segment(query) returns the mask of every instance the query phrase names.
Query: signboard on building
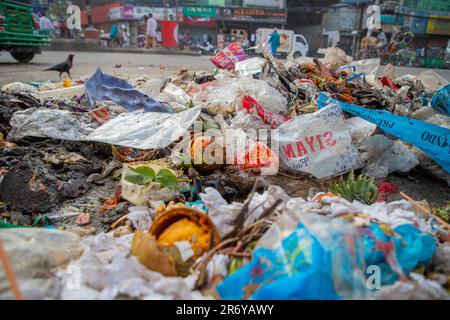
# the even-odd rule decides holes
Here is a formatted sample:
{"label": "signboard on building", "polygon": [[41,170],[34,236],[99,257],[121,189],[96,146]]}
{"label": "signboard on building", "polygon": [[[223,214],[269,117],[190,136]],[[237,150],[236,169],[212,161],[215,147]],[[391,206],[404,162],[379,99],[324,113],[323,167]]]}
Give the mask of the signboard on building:
{"label": "signboard on building", "polygon": [[122,9],[122,19],[127,20],[133,20],[134,18],[134,7],[132,6],[123,6]]}
{"label": "signboard on building", "polygon": [[184,16],[193,17],[204,17],[215,18],[217,15],[217,8],[209,7],[198,7],[186,6],[184,7],[183,8],[183,14]]}
{"label": "signboard on building", "polygon": [[[107,13],[107,19],[108,21],[112,21],[121,20],[122,18],[122,7],[118,6],[119,7],[110,8],[108,12]],[[98,15],[96,15],[92,14],[93,18],[93,20],[99,19],[94,17],[98,17]],[[92,21],[95,22],[102,22],[100,21]],[[103,22],[105,22],[104,20]]]}
{"label": "signboard on building", "polygon": [[160,21],[165,20],[170,20],[171,18],[178,21],[182,20],[182,12],[178,12],[176,8],[151,7],[135,6],[134,9],[133,14],[134,20],[138,20],[143,19],[144,15],[152,14],[153,18]]}
{"label": "signboard on building", "polygon": [[278,8],[282,9],[285,8],[285,0],[243,0],[243,3],[244,7],[250,7],[248,6],[259,7],[269,7]]}
{"label": "signboard on building", "polygon": [[216,20],[208,17],[196,17],[184,16],[183,19],[183,24],[186,25],[200,26],[209,27],[215,27],[216,25]]}
{"label": "signboard on building", "polygon": [[282,24],[286,23],[287,15],[286,10],[282,9],[251,8],[221,8],[219,12],[220,12],[220,19],[227,21],[243,21],[247,22],[278,23]]}
{"label": "signboard on building", "polygon": [[450,17],[434,16],[430,16],[428,22],[427,26],[426,33],[431,34],[441,35],[445,35],[450,36]]}

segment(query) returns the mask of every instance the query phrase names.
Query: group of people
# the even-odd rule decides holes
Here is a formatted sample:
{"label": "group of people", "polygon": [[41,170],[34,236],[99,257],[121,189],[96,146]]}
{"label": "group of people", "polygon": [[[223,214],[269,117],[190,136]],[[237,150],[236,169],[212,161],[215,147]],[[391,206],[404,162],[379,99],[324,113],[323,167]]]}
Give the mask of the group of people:
{"label": "group of people", "polygon": [[[130,47],[131,36],[129,31],[125,25],[118,26],[117,24],[113,24],[110,33],[109,32],[110,45],[128,48]],[[153,49],[157,47],[157,21],[152,14],[147,14],[149,15],[144,15],[146,25],[145,30],[145,42],[144,47],[148,48],[152,47]]]}
{"label": "group of people", "polygon": [[[127,27],[123,24],[119,26],[118,24],[114,23],[109,34],[109,41],[108,45],[117,47],[130,48],[131,34]],[[145,41],[144,48],[151,48],[155,49],[157,46],[157,33],[158,23],[151,13],[144,15],[145,23]],[[41,32],[46,34],[51,37],[55,37],[55,27],[51,20],[46,16],[45,12],[40,12],[39,25]],[[267,40],[273,54],[276,54],[277,50],[280,45],[280,35],[275,27]],[[186,44],[191,41],[191,35],[186,31],[180,38],[180,43]],[[201,39],[204,44],[212,43],[213,39],[209,34],[204,33]]]}

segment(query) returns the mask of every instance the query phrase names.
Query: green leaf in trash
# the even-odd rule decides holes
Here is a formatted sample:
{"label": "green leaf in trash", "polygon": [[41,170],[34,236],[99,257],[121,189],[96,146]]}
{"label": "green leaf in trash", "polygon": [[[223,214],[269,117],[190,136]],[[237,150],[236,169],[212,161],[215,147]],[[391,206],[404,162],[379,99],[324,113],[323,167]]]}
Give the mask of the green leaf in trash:
{"label": "green leaf in trash", "polygon": [[141,167],[134,168],[130,168],[130,172],[125,176],[125,180],[134,184],[143,185],[144,185],[155,180],[155,172],[152,168],[144,166],[139,166]]}
{"label": "green leaf in trash", "polygon": [[138,174],[130,173],[129,173],[125,176],[125,180],[133,184],[143,185],[145,184],[145,180],[143,176]]}
{"label": "green leaf in trash", "polygon": [[205,121],[207,122],[203,122],[202,127],[203,131],[205,132],[209,130],[210,129],[219,129],[219,127],[217,123],[209,121]]}
{"label": "green leaf in trash", "polygon": [[163,185],[165,187],[174,187],[177,185],[178,181],[177,177],[174,174],[171,170],[167,169],[161,169],[156,176],[156,181],[157,181]]}
{"label": "green leaf in trash", "polygon": [[156,175],[154,170],[152,168],[145,166],[139,166],[141,167],[134,168],[130,168],[132,171],[143,176],[148,179],[154,180]]}

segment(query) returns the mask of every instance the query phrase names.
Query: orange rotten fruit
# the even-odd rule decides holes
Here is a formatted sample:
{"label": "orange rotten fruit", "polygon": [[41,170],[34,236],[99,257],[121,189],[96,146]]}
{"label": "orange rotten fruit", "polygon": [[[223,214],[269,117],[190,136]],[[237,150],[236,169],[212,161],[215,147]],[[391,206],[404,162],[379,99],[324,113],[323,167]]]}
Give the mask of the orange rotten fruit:
{"label": "orange rotten fruit", "polygon": [[190,150],[192,162],[194,167],[202,173],[207,173],[223,168],[226,160],[224,147],[216,141],[210,136],[200,136],[194,137],[191,141],[189,150]]}
{"label": "orange rotten fruit", "polygon": [[154,236],[159,246],[166,247],[174,246],[178,242],[185,241],[189,242],[194,253],[194,257],[198,257],[216,245],[219,241],[219,235],[214,224],[207,215],[191,208],[183,207],[174,207],[157,216],[149,229],[149,233]]}

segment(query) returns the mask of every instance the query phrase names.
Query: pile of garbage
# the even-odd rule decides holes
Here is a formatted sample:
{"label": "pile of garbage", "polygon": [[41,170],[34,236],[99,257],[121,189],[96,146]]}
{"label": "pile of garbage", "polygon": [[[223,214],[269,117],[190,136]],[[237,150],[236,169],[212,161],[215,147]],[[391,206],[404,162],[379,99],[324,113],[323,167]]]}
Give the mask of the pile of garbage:
{"label": "pile of garbage", "polygon": [[[14,83],[1,87],[0,102],[0,259],[12,268],[0,268],[0,298],[69,299],[449,299],[450,285],[450,102],[450,84],[431,70],[396,78],[393,66],[386,66],[382,77],[376,76],[380,59],[354,61],[337,48],[321,49],[326,57],[277,60],[265,50],[263,57],[248,58],[237,43],[211,59],[217,68],[210,72],[182,70],[168,79],[146,76],[126,81],[97,70],[91,77],[77,82],[43,86]],[[403,189],[411,179],[415,194]]]}

